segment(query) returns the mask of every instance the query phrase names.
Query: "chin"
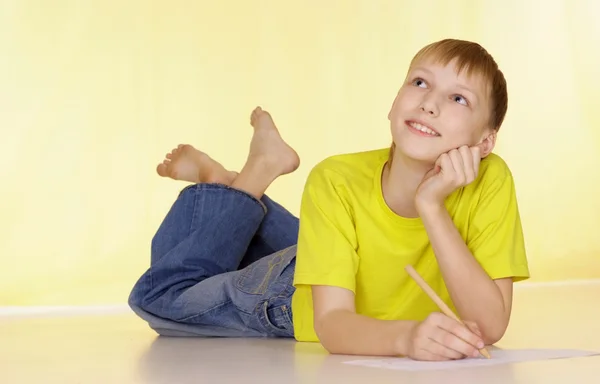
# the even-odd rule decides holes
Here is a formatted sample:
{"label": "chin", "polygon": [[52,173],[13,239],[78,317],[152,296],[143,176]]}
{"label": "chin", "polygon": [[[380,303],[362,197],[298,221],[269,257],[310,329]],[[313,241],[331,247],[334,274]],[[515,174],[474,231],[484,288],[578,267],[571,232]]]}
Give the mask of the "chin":
{"label": "chin", "polygon": [[399,155],[407,159],[430,165],[433,165],[440,155],[441,154],[440,150],[430,143],[424,142],[424,140],[411,140],[411,137],[399,137],[393,139],[396,146],[397,157]]}
{"label": "chin", "polygon": [[438,158],[439,154],[431,148],[426,148],[422,146],[406,146],[396,143],[396,156],[401,156],[407,159],[429,165],[433,165]]}

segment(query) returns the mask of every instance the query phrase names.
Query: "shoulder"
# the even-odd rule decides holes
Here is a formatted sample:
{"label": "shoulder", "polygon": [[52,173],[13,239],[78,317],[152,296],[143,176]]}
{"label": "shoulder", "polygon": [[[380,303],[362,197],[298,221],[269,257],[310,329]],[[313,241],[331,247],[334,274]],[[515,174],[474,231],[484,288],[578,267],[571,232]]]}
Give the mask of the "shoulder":
{"label": "shoulder", "polygon": [[378,169],[386,162],[389,155],[389,149],[379,149],[369,151],[341,154],[330,156],[317,163],[310,171],[304,187],[301,210],[312,205],[318,205],[329,212],[339,208],[348,213],[352,212],[354,203],[358,199],[365,199],[364,195],[373,189],[374,179],[378,173]]}
{"label": "shoulder", "polygon": [[374,149],[376,150],[339,154],[330,156],[317,163],[312,169],[309,174],[308,183],[321,182],[327,181],[336,184],[343,184],[348,185],[349,181],[355,183],[361,180],[367,180],[372,179],[376,171],[387,159],[389,155],[389,149]]}
{"label": "shoulder", "polygon": [[466,192],[465,197],[472,201],[472,206],[478,209],[497,209],[501,210],[507,207],[512,201],[516,200],[516,195],[515,184],[512,172],[507,163],[501,156],[492,153],[482,160],[480,164],[479,173],[477,178],[471,185],[467,186],[464,192]]}
{"label": "shoulder", "polygon": [[506,162],[499,155],[491,154],[482,161],[480,167],[480,173],[477,180],[471,188],[471,194],[465,193],[468,203],[468,211],[463,211],[465,216],[457,215],[464,230],[466,244],[480,264],[492,279],[497,279],[511,277],[516,281],[529,277],[523,231],[513,176]]}
{"label": "shoulder", "polygon": [[491,178],[512,178],[512,174],[510,169],[506,161],[502,157],[495,153],[491,153],[485,158],[481,161],[480,166],[480,172],[484,177]]}
{"label": "shoulder", "polygon": [[514,184],[513,175],[506,161],[497,154],[492,153],[481,161],[479,171],[479,175],[474,183],[473,187],[483,192],[485,190],[497,188],[501,185],[508,185],[512,186]]}

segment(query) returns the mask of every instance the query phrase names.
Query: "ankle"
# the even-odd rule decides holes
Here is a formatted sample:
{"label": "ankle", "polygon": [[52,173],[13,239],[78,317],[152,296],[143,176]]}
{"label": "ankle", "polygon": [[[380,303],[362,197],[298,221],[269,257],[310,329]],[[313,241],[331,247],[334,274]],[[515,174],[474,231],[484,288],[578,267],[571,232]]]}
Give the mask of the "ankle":
{"label": "ankle", "polygon": [[258,160],[254,161],[248,161],[240,173],[233,181],[231,185],[233,187],[244,191],[259,199],[263,196],[267,189],[271,184],[279,175],[269,164]]}

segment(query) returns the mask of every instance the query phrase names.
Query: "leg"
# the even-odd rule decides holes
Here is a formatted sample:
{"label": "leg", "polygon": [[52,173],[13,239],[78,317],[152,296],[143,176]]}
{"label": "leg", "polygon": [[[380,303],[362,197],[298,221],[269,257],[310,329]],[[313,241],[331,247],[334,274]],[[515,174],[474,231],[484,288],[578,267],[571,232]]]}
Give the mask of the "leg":
{"label": "leg", "polygon": [[251,115],[251,124],[254,128],[254,133],[251,143],[247,162],[241,172],[232,182],[232,187],[244,190],[261,200],[267,207],[267,216],[252,243],[242,263],[241,267],[248,265],[266,255],[288,247],[296,243],[299,225],[298,220],[280,205],[274,202],[264,195],[267,188],[278,176],[293,172],[298,168],[300,160],[296,152],[283,141],[270,114],[257,107]]}
{"label": "leg", "polygon": [[181,315],[176,319],[158,316],[148,311],[136,301],[132,293],[129,301],[131,308],[159,334],[165,336],[245,337],[279,337],[294,338],[293,316],[291,306],[292,297],[295,290],[293,283],[296,247],[294,246],[264,257],[244,269],[214,276],[204,280],[185,291],[172,305]]}
{"label": "leg", "polygon": [[[172,306],[189,288],[210,277],[237,270],[249,244],[261,223],[265,213],[264,206],[254,198],[240,191],[214,184],[198,184],[185,189],[180,195],[153,239],[153,250],[166,248],[165,244],[178,243],[165,254],[153,253],[150,267],[137,283],[133,293],[136,303],[147,311],[161,317],[179,320],[180,314]],[[183,238],[180,242],[176,237]]]}
{"label": "leg", "polygon": [[251,123],[254,128],[254,134],[250,145],[250,149],[247,161],[242,170],[232,183],[232,187],[244,190],[258,199],[262,197],[268,187],[277,177],[293,172],[298,168],[300,160],[296,152],[286,143],[282,139],[270,115],[260,108],[256,108],[251,115]]}
{"label": "leg", "polygon": [[[293,171],[298,165],[297,154],[281,139],[275,125],[254,124],[255,131],[247,164],[234,182],[236,189],[218,184],[198,184],[183,191],[153,240],[152,266],[139,280],[131,293],[129,302],[134,311],[158,328],[164,328],[167,322],[173,334],[185,324],[200,326],[201,333],[214,335],[251,334],[255,331],[264,332],[264,322],[255,322],[266,317],[292,319],[287,310],[291,297],[293,273],[287,267],[295,255],[294,247],[272,254],[240,271],[236,271],[243,255],[261,223],[267,209],[259,201],[268,185],[280,175]],[[185,180],[197,170],[190,166],[181,147],[166,162],[157,168],[159,174]],[[262,298],[262,313],[258,308],[257,298]],[[277,336],[277,329],[271,329]],[[289,328],[283,334],[289,335]]]}
{"label": "leg", "polygon": [[[160,176],[195,183],[214,183],[237,187],[241,184],[243,189],[254,190],[256,198],[260,199],[266,207],[267,213],[254,238],[251,242],[240,266],[243,268],[264,256],[296,244],[299,225],[298,219],[283,207],[264,195],[264,191],[278,175],[291,172],[299,166],[299,160],[296,152],[283,141],[270,115],[261,109],[256,107],[251,116],[251,123],[255,130],[247,163],[243,170],[241,179],[237,181],[238,173],[227,170],[219,163],[206,154],[189,145],[181,145],[166,155],[166,159],[157,167],[157,172]],[[159,241],[152,241],[152,260],[160,258],[185,238],[188,234],[180,228],[178,215],[168,214],[159,230],[162,234]],[[263,172],[257,180],[241,180],[249,174],[253,177],[252,168],[270,167],[271,171]],[[273,163],[278,163],[279,167],[269,166]]]}
{"label": "leg", "polygon": [[287,248],[297,243],[299,224],[299,219],[293,215],[287,210],[276,202],[270,199],[266,194],[261,199],[267,210],[267,212],[246,253],[240,265],[240,269],[244,268],[256,261],[279,250]]}
{"label": "leg", "polygon": [[[238,174],[226,170],[221,164],[215,161],[209,156],[190,145],[180,145],[166,155],[166,159],[157,166],[157,172],[160,176],[182,181],[187,181],[197,184],[212,184],[229,185]],[[180,203],[181,208],[177,209],[173,207],[164,219],[152,241],[151,250],[151,262],[152,265],[190,235],[191,218],[181,216],[191,212],[192,207],[184,207],[184,203]],[[183,190],[182,194],[188,189],[195,186],[188,186]]]}

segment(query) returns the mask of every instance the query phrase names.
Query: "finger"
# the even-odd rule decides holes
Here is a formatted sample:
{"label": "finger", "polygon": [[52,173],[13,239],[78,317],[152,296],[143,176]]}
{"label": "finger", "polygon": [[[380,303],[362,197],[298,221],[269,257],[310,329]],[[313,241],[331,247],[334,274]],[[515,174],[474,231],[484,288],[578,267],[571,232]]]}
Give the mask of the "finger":
{"label": "finger", "polygon": [[[426,349],[421,349],[415,353],[413,357],[415,360],[426,361],[444,361],[451,360],[450,358],[434,353]],[[435,343],[436,342],[431,341],[431,343]]]}
{"label": "finger", "polygon": [[427,346],[427,350],[431,353],[435,355],[439,356],[445,359],[451,359],[453,360],[462,359],[467,355],[452,347],[452,343],[448,343],[449,338],[456,338],[456,336],[438,327],[436,333],[432,335],[431,342]]}
{"label": "finger", "polygon": [[463,321],[465,325],[469,328],[469,330],[476,334],[477,336],[481,338],[482,336],[482,334],[477,323],[470,321]]}
{"label": "finger", "polygon": [[439,156],[436,160],[435,165],[435,167],[439,167],[441,168],[444,158],[448,156],[448,154],[447,153],[443,153],[443,154]]}
{"label": "finger", "polygon": [[479,167],[481,160],[481,156],[482,146],[481,144],[471,149],[473,150],[472,151],[473,163],[474,167],[475,175],[476,177],[478,175]]}
{"label": "finger", "polygon": [[465,177],[466,179],[465,181],[467,184],[471,182],[475,179],[475,172],[473,162],[473,154],[471,150],[468,146],[461,146],[459,150],[464,166]]}
{"label": "finger", "polygon": [[439,327],[448,333],[444,336],[446,339],[440,342],[441,343],[467,356],[478,356],[478,350],[484,346],[482,339],[464,325],[448,317],[440,318]]}
{"label": "finger", "polygon": [[449,154],[450,153],[445,153],[440,156],[439,161],[439,165],[442,171],[447,174],[452,175],[455,173],[454,166]]}
{"label": "finger", "polygon": [[440,169],[441,168],[437,165],[435,165],[434,168],[433,168],[426,173],[423,179],[424,180],[426,180],[434,176],[439,173]]}
{"label": "finger", "polygon": [[446,316],[441,313],[434,312],[424,321],[420,323],[416,330],[412,344],[413,351],[410,353],[411,357],[421,360],[440,361],[454,359],[463,355],[446,347],[435,340],[443,338],[443,334],[448,333],[435,324],[441,320],[437,318]]}
{"label": "finger", "polygon": [[455,172],[455,182],[460,185],[464,184],[466,178],[464,170],[464,163],[461,154],[457,149],[453,149],[455,150],[450,151],[449,155]]}
{"label": "finger", "polygon": [[434,352],[453,359],[462,358],[466,356],[477,356],[479,351],[470,344],[452,332],[440,327],[438,332],[432,335],[432,339],[444,348],[438,347],[433,350]]}
{"label": "finger", "polygon": [[464,168],[464,163],[460,152],[459,149],[454,149],[449,152],[449,155],[452,161],[452,163],[456,171],[460,171],[459,170]]}

